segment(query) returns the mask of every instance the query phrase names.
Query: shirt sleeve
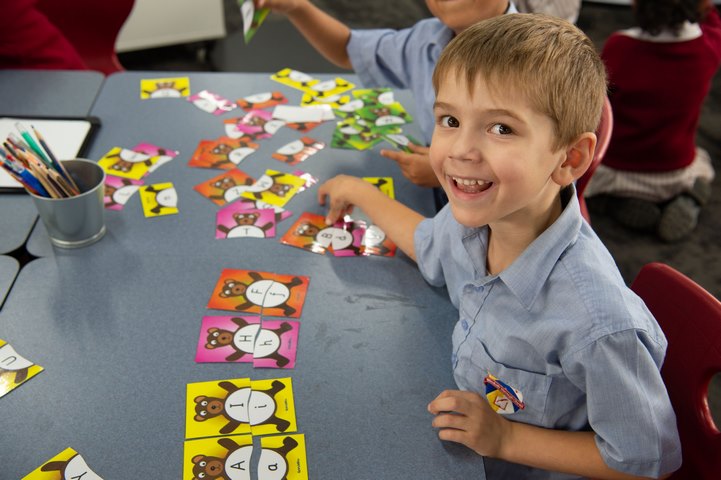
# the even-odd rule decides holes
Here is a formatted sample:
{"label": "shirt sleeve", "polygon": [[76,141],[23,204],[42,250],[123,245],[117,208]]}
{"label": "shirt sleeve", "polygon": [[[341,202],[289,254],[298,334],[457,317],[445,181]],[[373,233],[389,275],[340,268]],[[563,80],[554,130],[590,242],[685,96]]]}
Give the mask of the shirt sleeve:
{"label": "shirt sleeve", "polygon": [[408,88],[409,83],[407,63],[405,57],[405,49],[412,32],[411,28],[402,30],[382,29],[369,29],[351,30],[351,35],[347,47],[347,52],[354,70],[364,86],[377,87],[390,85],[396,88]]}
{"label": "shirt sleeve", "polygon": [[440,214],[431,219],[424,219],[416,228],[414,235],[414,243],[416,260],[421,273],[427,282],[433,286],[440,287],[445,285],[445,280],[440,252],[438,245],[443,244],[438,239],[436,234],[438,230],[438,223],[441,223]]}
{"label": "shirt sleeve", "polygon": [[656,478],[674,471],[681,466],[681,451],[675,416],[660,371],[666,345],[661,344],[645,331],[637,329],[629,329],[607,335],[585,347],[565,356],[562,360],[564,370],[569,379],[579,388],[586,392],[589,423],[596,436],[595,440],[602,457],[609,467],[629,474]]}

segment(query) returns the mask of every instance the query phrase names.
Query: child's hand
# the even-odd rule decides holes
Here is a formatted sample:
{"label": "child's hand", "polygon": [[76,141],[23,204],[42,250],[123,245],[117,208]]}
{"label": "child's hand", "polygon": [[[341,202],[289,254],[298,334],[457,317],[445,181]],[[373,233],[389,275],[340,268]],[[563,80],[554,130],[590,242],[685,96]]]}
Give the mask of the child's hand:
{"label": "child's hand", "polygon": [[363,190],[370,188],[371,194],[376,189],[373,185],[356,177],[345,175],[339,175],[322,184],[319,188],[318,193],[318,200],[321,205],[326,205],[326,197],[328,200],[328,212],[326,216],[326,224],[331,225],[341,218],[343,215],[351,213],[355,204],[363,197]]}
{"label": "child's hand", "polygon": [[265,8],[269,8],[271,11],[279,13],[287,14],[294,10],[302,4],[307,2],[307,0],[254,0],[254,2],[256,9]]}
{"label": "child's hand", "polygon": [[437,416],[432,421],[432,426],[440,429],[438,433],[440,439],[460,443],[470,448],[480,455],[498,457],[502,447],[502,443],[509,438],[510,422],[492,410],[486,398],[474,392],[451,390],[445,390],[427,405],[429,412]]}
{"label": "child's hand", "polygon": [[429,151],[429,147],[426,147],[409,143],[408,145],[412,153],[385,149],[381,150],[380,154],[385,157],[397,162],[401,169],[404,176],[410,180],[414,184],[425,187],[438,187],[440,184],[430,164]]}

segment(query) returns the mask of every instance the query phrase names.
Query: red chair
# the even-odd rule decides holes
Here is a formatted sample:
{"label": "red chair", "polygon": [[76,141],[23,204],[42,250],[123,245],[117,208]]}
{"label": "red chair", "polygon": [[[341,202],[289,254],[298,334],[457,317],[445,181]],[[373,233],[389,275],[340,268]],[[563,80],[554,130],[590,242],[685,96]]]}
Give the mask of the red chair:
{"label": "red chair", "polygon": [[712,376],[721,370],[721,302],[692,280],[670,267],[660,263],[650,263],[642,268],[631,287],[644,301],[659,323],[668,340],[667,354],[661,372],[676,414],[683,455],[683,466],[670,478],[675,479],[721,479],[721,434],[712,419],[708,404],[708,388]]}
{"label": "red chair", "polygon": [[124,70],[117,57],[115,47],[116,40],[120,30],[128,17],[134,5],[134,0],[38,0],[37,6],[48,18],[66,37],[73,45],[90,69],[99,71],[107,75],[111,73]]}
{"label": "red chair", "polygon": [[576,190],[579,202],[580,209],[583,217],[590,223],[590,215],[583,194],[593,174],[602,160],[607,150],[611,137],[613,126],[613,115],[611,105],[608,97],[606,97],[600,122],[596,132],[597,138],[597,142],[592,162],[587,170],[576,182]]}

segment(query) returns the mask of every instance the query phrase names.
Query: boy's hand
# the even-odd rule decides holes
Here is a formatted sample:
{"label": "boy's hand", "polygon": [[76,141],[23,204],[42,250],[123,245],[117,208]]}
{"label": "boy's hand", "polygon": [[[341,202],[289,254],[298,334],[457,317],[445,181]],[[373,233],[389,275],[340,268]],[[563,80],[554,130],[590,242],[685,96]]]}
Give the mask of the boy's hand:
{"label": "boy's hand", "polygon": [[364,195],[364,190],[374,194],[376,187],[360,178],[346,175],[339,175],[322,184],[319,188],[318,193],[318,200],[321,205],[326,205],[326,199],[328,199],[328,212],[326,216],[326,224],[331,225],[341,218],[343,215],[352,213],[353,207]]}
{"label": "boy's hand", "polygon": [[437,416],[432,421],[432,426],[440,429],[438,433],[440,439],[460,443],[484,456],[499,457],[504,441],[508,440],[510,432],[510,422],[492,410],[486,398],[474,392],[454,390],[445,390],[427,405],[429,412]]}
{"label": "boy's hand", "polygon": [[269,8],[271,11],[284,14],[287,14],[294,10],[303,3],[307,3],[307,0],[254,0],[254,4],[256,9],[265,8]]}
{"label": "boy's hand", "polygon": [[426,147],[409,143],[408,146],[412,151],[412,153],[385,149],[381,150],[380,154],[385,157],[397,162],[404,176],[410,180],[414,184],[425,187],[439,187],[440,183],[430,165],[429,151],[429,147]]}

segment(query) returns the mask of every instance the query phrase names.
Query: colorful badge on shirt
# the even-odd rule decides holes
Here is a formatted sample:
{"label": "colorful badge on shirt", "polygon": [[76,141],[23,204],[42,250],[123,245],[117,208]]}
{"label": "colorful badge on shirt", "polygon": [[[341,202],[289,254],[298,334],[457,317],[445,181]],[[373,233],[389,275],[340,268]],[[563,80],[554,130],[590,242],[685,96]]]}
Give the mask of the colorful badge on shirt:
{"label": "colorful badge on shirt", "polygon": [[521,392],[490,374],[484,378],[485,389],[485,393],[490,405],[494,411],[500,414],[511,414],[524,409],[525,405],[523,401],[523,396]]}

